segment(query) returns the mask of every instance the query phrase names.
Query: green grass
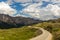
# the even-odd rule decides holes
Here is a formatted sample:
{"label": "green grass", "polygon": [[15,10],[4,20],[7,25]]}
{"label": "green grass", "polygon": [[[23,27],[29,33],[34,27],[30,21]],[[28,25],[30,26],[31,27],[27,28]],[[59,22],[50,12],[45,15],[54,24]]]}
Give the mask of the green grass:
{"label": "green grass", "polygon": [[60,23],[56,22],[57,23],[49,22],[42,22],[44,23],[39,23],[35,25],[33,25],[31,26],[41,27],[50,32],[51,32],[52,36],[53,34],[53,39],[56,40],[60,40]]}
{"label": "green grass", "polygon": [[17,28],[5,29],[0,29],[0,40],[27,40],[31,38],[36,36],[37,35],[36,30],[37,32],[37,29],[25,27],[21,27],[23,28]]}

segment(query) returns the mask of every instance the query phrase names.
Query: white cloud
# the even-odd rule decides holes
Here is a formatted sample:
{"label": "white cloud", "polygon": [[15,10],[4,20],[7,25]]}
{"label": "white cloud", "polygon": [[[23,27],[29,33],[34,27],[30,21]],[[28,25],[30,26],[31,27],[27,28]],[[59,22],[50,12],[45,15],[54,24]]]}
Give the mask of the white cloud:
{"label": "white cloud", "polygon": [[[32,3],[34,1],[34,2],[38,2],[47,1],[48,3],[49,0],[13,0],[16,2],[27,3]],[[12,4],[13,3],[12,0],[7,0],[8,5],[9,4]]]}
{"label": "white cloud", "polygon": [[51,2],[56,3],[60,3],[60,0],[51,0]]}
{"label": "white cloud", "polygon": [[24,3],[29,2],[33,2],[31,1],[38,2],[47,1],[47,2],[51,0],[13,0],[16,2],[20,2]]}
{"label": "white cloud", "polygon": [[0,3],[0,14],[7,14],[11,16],[16,13],[16,10],[10,7],[7,3],[1,2]]}
{"label": "white cloud", "polygon": [[31,4],[32,3],[23,3],[19,5],[26,6],[27,6]]}
{"label": "white cloud", "polygon": [[6,3],[8,3],[10,5],[13,3],[12,0],[7,0]]}
{"label": "white cloud", "polygon": [[[25,9],[22,10],[22,13],[30,15],[30,17],[32,17],[32,18],[37,18],[42,20],[49,20],[49,19],[53,19],[57,17],[60,17],[60,7],[59,6],[60,6],[60,0],[51,0],[51,2],[53,2],[53,4],[49,4],[49,5],[47,5],[47,7],[44,7],[44,8],[37,8],[40,7],[42,5],[42,1],[46,1],[49,2],[50,0],[34,0],[35,2],[38,2],[38,3],[35,3],[33,4],[31,3],[32,2],[32,0],[14,0],[16,2],[26,3],[26,4],[20,4],[23,5],[23,6],[30,5],[26,7]],[[12,0],[8,0],[8,3],[12,3]],[[15,16],[18,16],[19,14]],[[55,4],[56,2],[57,4]],[[28,3],[28,2],[30,2]],[[53,4],[54,4],[54,5]],[[20,16],[21,16],[21,15]],[[24,15],[23,16],[24,16]]]}
{"label": "white cloud", "polygon": [[28,2],[32,2],[32,0],[13,0],[16,2],[22,2],[23,3]]}
{"label": "white cloud", "polygon": [[58,5],[54,5],[50,4],[46,7],[45,6],[45,10],[50,11],[56,16],[60,16],[60,12],[58,11],[60,11],[60,7]]}
{"label": "white cloud", "polygon": [[[29,3],[27,2],[32,3],[33,1],[36,2],[43,2],[41,1],[51,2],[49,1],[53,2],[53,5],[55,3],[60,4],[60,0],[7,0],[6,4],[7,3],[11,5],[13,2],[13,1],[18,2],[25,3]],[[60,5],[59,4],[59,6],[60,6]]]}
{"label": "white cloud", "polygon": [[47,7],[43,8],[39,8],[37,7],[42,5],[39,3],[37,4],[33,4],[29,6],[22,10],[22,12],[29,15],[33,18],[37,18],[41,20],[47,20],[57,18],[55,17],[60,17],[60,7],[56,5],[49,4]]}

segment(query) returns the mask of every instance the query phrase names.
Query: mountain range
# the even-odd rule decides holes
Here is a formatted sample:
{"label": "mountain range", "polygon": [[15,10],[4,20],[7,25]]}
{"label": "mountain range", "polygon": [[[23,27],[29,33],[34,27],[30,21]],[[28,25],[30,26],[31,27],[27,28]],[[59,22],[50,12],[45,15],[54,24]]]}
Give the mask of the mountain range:
{"label": "mountain range", "polygon": [[0,28],[7,28],[20,27],[21,26],[34,24],[42,22],[41,20],[37,20],[37,19],[30,18],[19,16],[14,17],[4,14],[0,14]]}

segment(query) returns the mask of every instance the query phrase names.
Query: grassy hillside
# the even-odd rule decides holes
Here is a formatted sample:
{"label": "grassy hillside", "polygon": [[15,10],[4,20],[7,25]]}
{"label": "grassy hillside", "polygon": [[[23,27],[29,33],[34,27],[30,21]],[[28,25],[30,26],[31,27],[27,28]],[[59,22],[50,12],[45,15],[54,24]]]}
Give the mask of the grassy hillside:
{"label": "grassy hillside", "polygon": [[38,33],[37,35],[38,29],[31,28],[25,27],[21,27],[23,28],[17,28],[5,29],[0,29],[0,40],[27,40],[38,35]]}
{"label": "grassy hillside", "polygon": [[60,40],[60,20],[53,20],[55,21],[50,21],[41,23],[35,24],[37,25],[33,25],[31,26],[41,27],[47,30],[53,34],[53,39],[56,40]]}
{"label": "grassy hillside", "polygon": [[[0,40],[27,40],[38,35],[42,33],[42,32],[37,29],[31,28],[27,27],[29,26],[25,26],[23,27],[17,28],[5,29],[0,29]],[[56,40],[60,40],[60,19],[56,19],[58,20],[51,20],[44,22],[32,25],[30,26],[35,27],[33,26],[37,27],[41,27],[45,29],[53,34],[53,39]]]}

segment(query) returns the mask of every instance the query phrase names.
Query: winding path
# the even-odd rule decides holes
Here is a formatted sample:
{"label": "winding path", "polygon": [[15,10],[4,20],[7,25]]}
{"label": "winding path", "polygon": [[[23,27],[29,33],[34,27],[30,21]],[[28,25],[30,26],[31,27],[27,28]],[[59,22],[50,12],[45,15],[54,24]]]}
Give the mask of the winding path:
{"label": "winding path", "polygon": [[52,34],[51,33],[47,31],[42,28],[37,27],[33,27],[40,30],[42,30],[43,33],[40,35],[29,40],[52,40]]}

